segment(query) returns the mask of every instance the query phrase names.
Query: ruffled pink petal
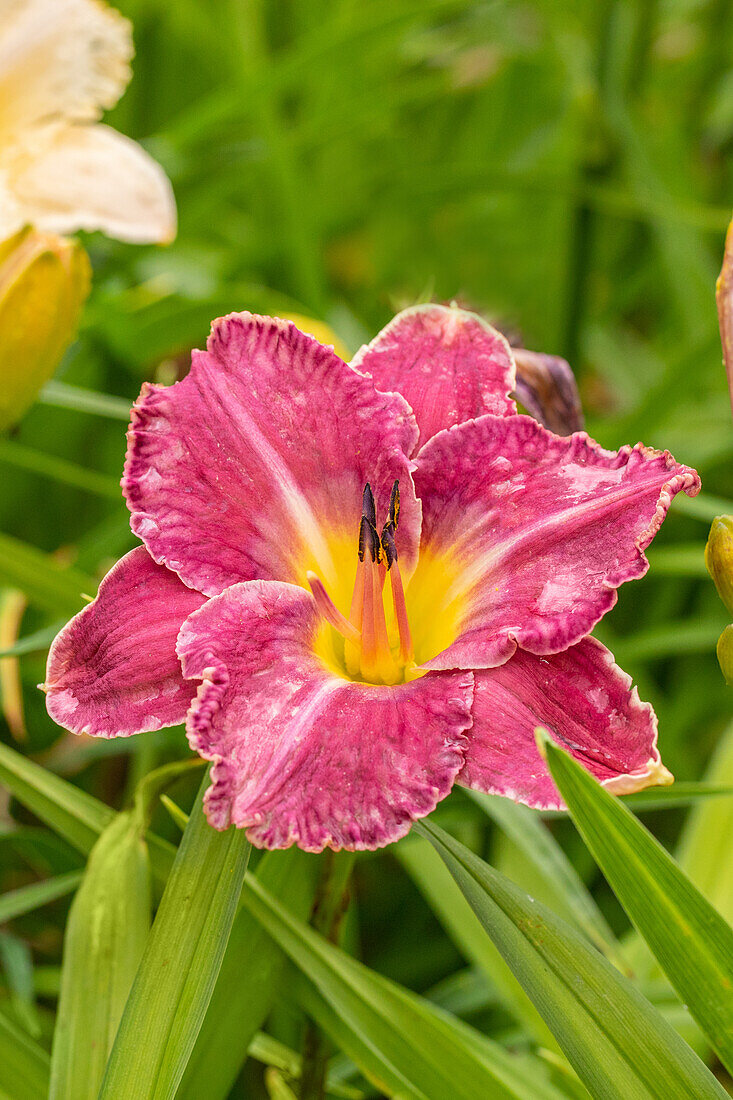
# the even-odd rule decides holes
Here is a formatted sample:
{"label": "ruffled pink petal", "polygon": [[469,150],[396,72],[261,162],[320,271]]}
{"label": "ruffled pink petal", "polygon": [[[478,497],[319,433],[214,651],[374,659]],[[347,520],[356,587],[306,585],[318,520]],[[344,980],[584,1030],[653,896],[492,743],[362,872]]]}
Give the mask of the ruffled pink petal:
{"label": "ruffled pink petal", "polygon": [[190,744],[203,758],[215,761],[206,802],[208,820],[219,830],[232,824],[247,828],[250,840],[260,847],[281,848],[296,844],[305,850],[378,848],[406,834],[413,820],[428,814],[449,791],[462,764],[466,729],[471,725],[472,673],[431,674],[393,688],[348,682],[327,669],[312,649],[321,621],[311,595],[298,587],[272,581],[236,584],[192,615],[180,630],[178,650],[186,677],[204,678],[186,724]]}
{"label": "ruffled pink petal", "polygon": [[360,350],[352,361],[353,366],[372,375],[379,390],[399,392],[407,399],[415,414],[420,432],[419,447],[442,429],[486,413],[504,416],[515,412],[515,405],[510,396],[515,384],[513,357],[506,339],[477,315],[457,308],[437,305],[422,305],[400,312],[371,343]]}
{"label": "ruffled pink petal", "polygon": [[131,525],[156,560],[178,573],[185,583],[213,596],[234,582],[258,578],[305,582],[307,568],[316,570],[328,584],[336,584],[339,567],[334,558],[334,542],[350,540],[355,555],[364,485],[371,482],[380,519],[387,511],[392,483],[399,478],[401,495],[400,551],[408,563],[414,562],[421,519],[406,455],[413,450],[417,431],[411,411],[400,395],[377,393],[372,382],[289,322],[237,313],[215,322],[205,352],[194,352],[191,373],[171,388],[145,385],[133,412],[123,487],[132,516]]}
{"label": "ruffled pink petal", "polygon": [[487,793],[502,795],[541,809],[563,808],[563,802],[536,747],[534,731],[540,725],[607,788],[617,794],[630,793],[650,785],[671,783],[672,777],[661,762],[657,747],[657,720],[651,705],[640,701],[629,677],[615,664],[612,654],[593,638],[587,638],[562,653],[541,657],[519,651],[503,667],[475,672],[474,724],[470,732],[466,762],[456,782]]}
{"label": "ruffled pink petal", "polygon": [[122,558],[102,580],[97,598],[72,619],[56,637],[49,652],[44,688],[49,715],[60,725],[72,731],[103,737],[125,736],[183,722],[194,693],[192,685],[183,678],[174,645],[182,622],[206,600],[201,594],[185,587],[176,575],[153,561],[143,547],[138,547]]}
{"label": "ruffled pink petal", "polygon": [[[495,667],[507,660],[518,646],[540,655],[560,651],[584,637],[616,601],[618,586],[645,573],[649,564],[643,552],[657,532],[676,493],[697,494],[700,484],[696,472],[675,462],[669,454],[638,446],[614,453],[603,450],[582,432],[565,439],[553,435],[529,417],[519,415],[505,418],[485,417],[458,426],[433,438],[420,453],[415,479],[423,505],[423,547],[433,556],[445,555],[456,575],[449,592],[434,592],[436,610],[442,600],[456,599],[461,606],[457,638],[445,651],[424,663],[428,668]],[[419,569],[412,583],[420,584]]]}

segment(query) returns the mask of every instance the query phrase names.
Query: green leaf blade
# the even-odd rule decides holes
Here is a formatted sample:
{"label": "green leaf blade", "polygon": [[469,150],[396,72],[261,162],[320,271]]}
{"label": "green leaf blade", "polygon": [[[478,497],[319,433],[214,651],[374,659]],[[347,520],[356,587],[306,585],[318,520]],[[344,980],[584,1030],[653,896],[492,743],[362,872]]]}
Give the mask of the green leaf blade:
{"label": "green leaf blade", "polygon": [[[226,1100],[246,1057],[251,1040],[264,1022],[277,995],[286,959],[281,949],[249,911],[242,906],[234,922],[214,991],[175,1100],[196,1100],[205,1095],[208,1100]],[[294,847],[287,850],[266,853],[257,869],[257,879],[296,916],[305,918],[311,910],[319,859]]]}
{"label": "green leaf blade", "polygon": [[544,881],[552,898],[552,908],[581,931],[619,967],[620,960],[620,947],[594,900],[565,854],[536,813],[525,806],[502,797],[474,791],[466,792],[522,851],[534,866]]}
{"label": "green leaf blade", "polygon": [[47,1100],[49,1077],[49,1058],[45,1051],[36,1043],[4,1013],[0,1011],[0,1095],[4,1094],[11,1100]]}
{"label": "green leaf blade", "polygon": [[430,907],[463,955],[489,976],[506,1008],[537,1042],[544,1046],[557,1050],[554,1037],[491,940],[485,934],[480,923],[437,854],[427,841],[411,836],[396,845],[395,854],[425,898]]}
{"label": "green leaf blade", "polygon": [[23,805],[85,855],[90,851],[101,832],[114,818],[114,811],[95,798],[27,758],[9,746],[0,743],[0,781]]}
{"label": "green leaf blade", "polygon": [[106,1063],[142,955],[149,929],[152,899],[148,856],[137,819],[128,812],[119,814],[101,835],[91,853],[81,886],[72,904],[65,935],[59,1006],[52,1050],[50,1100],[96,1100]]}
{"label": "green leaf blade", "polygon": [[[701,802],[694,807],[686,822],[679,841],[676,857],[682,869],[696,886],[729,923],[733,925],[733,860],[729,857],[733,846],[733,787],[727,787],[728,797]],[[709,784],[729,784],[733,778],[733,724],[726,731],[717,748],[706,777]]]}
{"label": "green leaf blade", "polygon": [[427,820],[416,827],[436,847],[486,929],[550,1027],[567,1058],[594,1098],[601,1100],[666,1100],[670,1097],[721,1098],[727,1094],[698,1058],[633,986],[577,932],[543,906],[535,902],[468,849]]}
{"label": "green leaf blade", "polygon": [[0,925],[67,895],[77,888],[82,878],[81,871],[72,871],[10,891],[0,897]]}
{"label": "green leaf blade", "polygon": [[125,423],[129,422],[131,413],[130,407],[131,403],[122,398],[68,384],[52,379],[41,390],[38,399],[42,404],[84,412]]}
{"label": "green leaf blade", "polygon": [[661,845],[634,817],[629,810],[603,789],[579,764],[548,740],[544,747],[551,773],[585,842],[635,926],[646,941],[672,984],[708,1037],[728,1071],[733,1073],[733,930],[688,879]]}
{"label": "green leaf blade", "polygon": [[31,472],[66,485],[109,499],[120,500],[120,487],[117,479],[68,461],[56,455],[50,455],[25,446],[12,439],[0,438],[0,463]]}
{"label": "green leaf blade", "polygon": [[211,997],[235,915],[251,847],[241,831],[232,829],[220,834],[207,823],[202,803],[208,777],[204,780],[179,848],[120,1025],[100,1093],[101,1100],[172,1100],[181,1080]]}
{"label": "green leaf blade", "polygon": [[516,1062],[502,1048],[458,1020],[364,966],[287,913],[255,878],[246,882],[242,900],[308,980],[298,987],[307,1011],[357,1063],[374,1084],[392,1095],[426,1098],[449,1096],[458,1100],[472,1100],[479,1095],[501,1100],[560,1100],[557,1092],[534,1065],[534,1072]]}
{"label": "green leaf blade", "polygon": [[[85,855],[90,852],[103,829],[114,819],[115,811],[91,795],[49,771],[10,747],[0,743],[0,782],[28,809]],[[157,882],[164,882],[172,866],[175,849],[166,841],[154,834],[149,834],[147,838],[152,869]]]}
{"label": "green leaf blade", "polygon": [[0,583],[20,589],[34,605],[56,614],[63,613],[71,616],[80,610],[83,604],[83,593],[92,596],[98,587],[94,579],[78,569],[62,565],[50,555],[12,536],[0,532]]}

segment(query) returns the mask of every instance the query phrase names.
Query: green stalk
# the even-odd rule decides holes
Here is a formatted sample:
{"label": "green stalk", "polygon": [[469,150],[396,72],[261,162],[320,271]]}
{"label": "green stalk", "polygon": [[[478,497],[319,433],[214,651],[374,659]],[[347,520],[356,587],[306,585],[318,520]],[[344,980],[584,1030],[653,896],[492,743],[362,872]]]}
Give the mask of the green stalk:
{"label": "green stalk", "polygon": [[[328,850],[325,857],[311,916],[310,925],[332,943],[337,943],[350,896],[349,883],[355,852],[335,852]],[[299,1093],[301,1100],[323,1100],[328,1056],[328,1049],[320,1029],[313,1021],[308,1020],[305,1028],[302,1049],[302,1069]]]}

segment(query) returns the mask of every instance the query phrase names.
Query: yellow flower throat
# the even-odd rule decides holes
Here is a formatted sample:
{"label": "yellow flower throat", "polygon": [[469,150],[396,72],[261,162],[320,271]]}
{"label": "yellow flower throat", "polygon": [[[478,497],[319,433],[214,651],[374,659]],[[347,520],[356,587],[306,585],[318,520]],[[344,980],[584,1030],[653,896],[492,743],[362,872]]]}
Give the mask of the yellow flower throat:
{"label": "yellow flower throat", "polygon": [[[323,617],[343,641],[343,654],[337,640],[331,655],[339,666],[338,671],[351,679],[373,684],[396,684],[422,674],[415,666],[413,646],[402,579],[397,559],[395,536],[399,520],[399,485],[395,481],[391,494],[388,519],[379,535],[377,530],[374,498],[369,483],[364,488],[359,534],[358,561],[349,617],[344,616],[332,601],[319,577],[309,571],[307,576],[315,601]],[[390,581],[393,615],[392,632],[396,637],[391,643],[387,625],[383,594],[388,576]]]}

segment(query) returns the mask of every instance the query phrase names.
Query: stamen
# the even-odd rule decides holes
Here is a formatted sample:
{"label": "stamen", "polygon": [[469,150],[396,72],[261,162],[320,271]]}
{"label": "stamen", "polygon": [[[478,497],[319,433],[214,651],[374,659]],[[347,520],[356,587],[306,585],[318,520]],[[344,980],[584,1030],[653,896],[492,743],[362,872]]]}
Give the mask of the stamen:
{"label": "stamen", "polygon": [[376,511],[374,499],[370,484],[367,482],[363,490],[362,511],[362,515],[376,531]]}
{"label": "stamen", "polygon": [[[400,655],[403,662],[407,663],[414,659],[414,650],[412,642],[401,575],[398,564],[393,522],[389,521],[384,527],[381,540],[384,560],[390,577],[394,610],[400,641]],[[397,506],[393,514],[392,501],[390,507],[390,515],[399,513],[399,497],[397,493]],[[395,496],[395,492],[393,488],[393,501]]]}
{"label": "stamen", "polygon": [[365,566],[362,554],[357,567],[355,582],[352,597],[349,619],[351,623],[357,630],[361,631],[364,601],[364,578]]}
{"label": "stamen", "polygon": [[365,559],[363,610],[361,647],[360,660],[360,671],[363,678],[370,682],[377,682],[377,652],[375,602],[374,586],[372,582],[372,576],[371,561]]}
{"label": "stamen", "polygon": [[[360,531],[360,542],[359,559],[357,567],[349,618],[352,625],[359,633],[361,642],[361,632],[364,614],[364,599],[366,566],[361,541],[361,529]],[[344,653],[346,667],[350,676],[355,677],[360,676],[361,658],[361,645],[347,640],[345,644]]]}
{"label": "stamen", "polygon": [[396,544],[394,534],[394,527],[391,522],[385,525],[382,532],[381,543],[385,563],[388,571],[391,567],[397,559],[397,555]]}
{"label": "stamen", "polygon": [[364,607],[362,624],[361,671],[362,677],[369,682],[391,684],[399,680],[399,671],[392,657],[388,639],[382,594],[381,565],[375,561],[366,558],[364,581]]}
{"label": "stamen", "polygon": [[401,575],[396,559],[389,571],[391,584],[393,604],[400,642],[400,657],[405,664],[414,661],[414,649],[411,636]]}
{"label": "stamen", "polygon": [[396,681],[396,672],[389,645],[382,593],[384,581],[384,568],[380,565],[372,569],[372,581],[374,597],[375,632],[377,661],[381,675],[385,682],[390,683]]}
{"label": "stamen", "polygon": [[[369,482],[365,485],[362,502],[362,514],[359,527],[358,562],[348,621],[335,607],[318,578],[312,574],[307,575],[314,597],[324,617],[345,638],[344,661],[349,675],[373,684],[395,684],[403,678],[405,665],[414,659],[401,576],[397,564],[395,533],[399,517],[400,500],[398,482],[394,482],[390,496],[389,517],[380,537],[377,532],[375,502]],[[385,615],[383,591],[388,572],[391,579],[392,598],[400,643],[400,657],[392,655]]]}
{"label": "stamen", "polygon": [[318,609],[331,626],[335,629],[348,641],[358,643],[361,638],[361,633],[337,608],[328,594],[321,580],[313,572],[307,572],[307,578]]}
{"label": "stamen", "polygon": [[389,508],[389,525],[390,523],[395,531],[398,525],[400,506],[399,481],[395,479],[391,492]]}
{"label": "stamen", "polygon": [[369,519],[366,515],[362,515],[360,523],[358,553],[360,562],[364,560],[365,553],[368,553],[372,561],[380,561],[380,542],[376,527]]}

